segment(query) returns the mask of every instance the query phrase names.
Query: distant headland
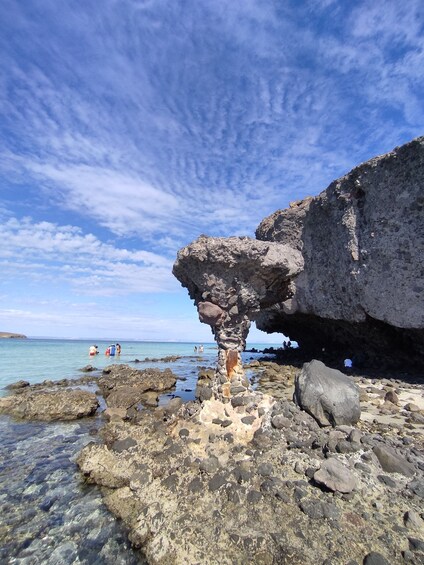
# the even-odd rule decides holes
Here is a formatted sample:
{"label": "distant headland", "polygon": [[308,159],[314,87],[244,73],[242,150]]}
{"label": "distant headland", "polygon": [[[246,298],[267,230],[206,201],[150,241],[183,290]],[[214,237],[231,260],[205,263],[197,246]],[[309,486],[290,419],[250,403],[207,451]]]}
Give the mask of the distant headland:
{"label": "distant headland", "polygon": [[26,335],[8,332],[0,332],[0,339],[3,338],[9,338],[22,339],[26,339],[27,337]]}

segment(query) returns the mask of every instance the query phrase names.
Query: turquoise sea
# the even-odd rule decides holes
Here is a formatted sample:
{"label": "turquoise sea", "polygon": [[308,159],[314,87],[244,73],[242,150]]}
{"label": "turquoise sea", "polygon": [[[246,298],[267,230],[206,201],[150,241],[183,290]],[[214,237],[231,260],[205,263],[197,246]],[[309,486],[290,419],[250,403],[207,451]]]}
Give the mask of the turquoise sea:
{"label": "turquoise sea", "polygon": [[[198,375],[192,371],[198,366],[215,366],[217,353],[216,343],[145,342],[129,341],[115,341],[121,343],[122,349],[120,356],[107,357],[103,354],[112,341],[96,340],[38,339],[0,339],[0,396],[6,394],[4,387],[9,384],[21,380],[26,380],[32,384],[47,380],[59,380],[65,378],[73,379],[82,376],[80,369],[89,364],[93,365],[100,370],[111,363],[126,363],[132,365],[135,360],[143,361],[147,358],[152,359],[160,359],[170,356],[179,356],[181,359],[174,363],[148,362],[133,364],[140,369],[149,366],[154,366],[160,368],[170,367],[178,375],[186,379],[190,376]],[[273,344],[266,344],[248,343],[248,349],[263,349]],[[89,356],[89,347],[94,344],[99,347],[99,354],[93,358]],[[203,345],[204,349],[202,353],[195,352],[194,348]],[[244,353],[243,358],[248,359],[252,354]]]}
{"label": "turquoise sea", "polygon": [[[182,356],[182,362],[178,363],[180,369],[186,374],[187,368],[183,365],[192,361],[194,354],[194,347],[201,344],[182,343],[119,341],[122,347],[121,356],[107,357],[104,354],[111,341],[50,339],[0,339],[0,395],[5,393],[4,388],[7,384],[20,380],[28,380],[31,384],[47,380],[59,380],[65,378],[73,379],[82,376],[80,369],[90,363],[100,370],[111,363],[126,363],[131,364],[136,359],[142,361],[146,358],[161,358],[169,356]],[[202,356],[205,363],[213,362],[216,353],[215,344],[204,344],[204,352]],[[99,346],[99,354],[93,358],[89,356],[89,347],[94,344]],[[148,365],[144,363],[136,366],[140,369]],[[149,363],[160,368],[161,364]],[[174,362],[168,366],[176,368]]]}
{"label": "turquoise sea", "polygon": [[[0,563],[15,565],[147,565],[141,553],[132,549],[124,527],[112,517],[103,505],[100,490],[83,482],[75,462],[79,452],[88,443],[96,439],[98,430],[105,423],[100,415],[73,422],[48,423],[15,421],[7,416],[0,416]],[[195,343],[119,341],[123,349],[119,357],[107,357],[103,354],[111,341],[43,339],[0,339],[0,395],[8,394],[5,386],[18,380],[26,380],[33,383],[49,380],[72,379],[82,376],[80,369],[89,363],[100,370],[110,363],[127,363],[139,369],[150,367],[171,368],[178,378],[175,390],[159,401],[164,404],[171,396],[181,396],[185,402],[193,398],[200,367],[215,367],[218,349],[214,343],[204,343],[204,353],[195,352]],[[144,362],[145,358],[160,359],[169,356],[180,356],[176,362],[151,361]],[[92,344],[98,345],[100,354],[89,358],[88,349]],[[247,348],[260,350],[272,345],[250,343]],[[243,353],[244,362],[261,354]]]}

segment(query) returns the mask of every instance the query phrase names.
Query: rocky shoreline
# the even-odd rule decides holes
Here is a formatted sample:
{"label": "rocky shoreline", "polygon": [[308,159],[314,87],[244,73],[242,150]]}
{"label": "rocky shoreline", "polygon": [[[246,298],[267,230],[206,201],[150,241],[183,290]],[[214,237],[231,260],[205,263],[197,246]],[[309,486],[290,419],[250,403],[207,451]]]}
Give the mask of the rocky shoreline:
{"label": "rocky shoreline", "polygon": [[[422,382],[419,378],[377,378],[362,373],[350,376],[358,391],[362,417],[353,425],[324,426],[292,400],[301,367],[256,359],[244,367],[252,375],[255,389],[234,395],[229,402],[223,403],[207,393],[213,382],[215,370],[206,368],[200,371],[196,394],[198,399],[184,404],[177,397],[164,406],[157,406],[158,395],[174,386],[176,377],[170,370],[145,369],[141,371],[122,365],[113,365],[99,377],[93,367],[82,368],[86,374],[76,381],[47,382],[31,386],[21,382],[14,386],[11,395],[0,401],[0,410],[26,418],[35,418],[32,411],[10,410],[12,398],[16,406],[28,405],[32,396],[61,394],[71,406],[77,386],[96,385],[96,393],[80,390],[96,397],[107,421],[96,438],[81,451],[77,462],[86,481],[100,486],[106,507],[127,526],[131,542],[149,562],[156,565],[188,563],[215,564],[277,564],[292,563],[361,564],[424,563],[423,487],[424,481],[424,402]],[[51,409],[43,397],[45,412]]]}
{"label": "rocky shoreline", "polygon": [[[172,371],[138,370],[123,366],[112,366],[109,373],[98,377],[89,371],[72,385],[96,384],[99,403],[106,402],[105,416],[108,421],[96,440],[83,449],[77,461],[86,480],[101,486],[105,504],[128,527],[130,540],[152,564],[195,563],[207,564],[340,563],[422,563],[424,556],[423,502],[424,448],[424,402],[422,382],[417,379],[375,378],[360,374],[351,376],[359,390],[361,418],[355,425],[320,426],[316,420],[293,401],[295,381],[300,372],[299,367],[264,360],[251,362],[245,369],[254,373],[255,390],[236,395],[227,403],[204,398],[215,371],[205,368],[200,372],[197,393],[202,399],[183,404],[178,397],[165,406],[153,406],[161,391],[173,386]],[[23,398],[59,392],[70,400],[75,390],[65,381],[30,386],[20,383],[9,398]]]}
{"label": "rocky shoreline", "polygon": [[[422,563],[424,556],[423,504],[424,442],[424,401],[421,384],[392,379],[373,379],[357,374],[354,379],[360,391],[362,415],[356,426],[322,427],[292,401],[294,378],[299,369],[266,361],[255,365],[258,372],[258,387],[279,396],[279,401],[259,391],[236,397],[237,407],[212,400],[142,412],[136,424],[126,421],[109,422],[102,431],[103,443],[93,443],[83,450],[78,461],[86,480],[102,486],[106,506],[128,526],[132,543],[141,548],[150,564],[197,563],[207,564],[340,563]],[[217,412],[218,405],[224,406],[222,414]]]}

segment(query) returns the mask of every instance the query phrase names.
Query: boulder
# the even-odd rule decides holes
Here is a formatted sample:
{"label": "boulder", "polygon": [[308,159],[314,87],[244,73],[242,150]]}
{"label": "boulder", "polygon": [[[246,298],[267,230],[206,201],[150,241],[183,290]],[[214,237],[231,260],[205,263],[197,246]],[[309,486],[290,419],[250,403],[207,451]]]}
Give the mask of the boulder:
{"label": "boulder", "polygon": [[62,420],[73,420],[87,416],[93,415],[96,411],[99,405],[98,399],[94,393],[77,389],[64,389],[66,390],[46,391],[35,391],[29,390],[23,393],[0,399],[0,413],[8,414],[18,418],[33,420],[51,421]]}
{"label": "boulder", "polygon": [[348,424],[355,424],[359,419],[361,414],[358,389],[354,383],[353,379],[337,370],[326,367],[321,361],[314,360],[309,363],[305,363],[295,382],[294,401],[304,410],[313,416],[321,426]]}
{"label": "boulder", "polygon": [[314,473],[313,478],[319,484],[323,485],[334,492],[349,493],[355,489],[357,482],[354,476],[340,461],[335,458],[331,458],[323,462],[319,470]]}
{"label": "boulder", "polygon": [[381,466],[384,471],[390,473],[399,473],[409,477],[414,475],[414,470],[413,466],[408,463],[403,456],[397,453],[392,449],[386,446],[375,446],[373,450],[378,459]]}
{"label": "boulder", "polygon": [[103,371],[103,375],[97,382],[101,392],[102,393],[109,408],[123,408],[127,409],[136,406],[140,403],[151,406],[156,406],[157,402],[158,394],[172,389],[176,383],[176,377],[170,369],[161,370],[152,368],[138,370],[123,364],[116,364],[108,367]]}

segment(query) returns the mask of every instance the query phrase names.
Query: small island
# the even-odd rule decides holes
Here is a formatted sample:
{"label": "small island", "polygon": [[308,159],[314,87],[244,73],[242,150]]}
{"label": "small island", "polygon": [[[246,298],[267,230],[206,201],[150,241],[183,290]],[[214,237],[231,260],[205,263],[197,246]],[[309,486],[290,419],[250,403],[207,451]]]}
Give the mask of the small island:
{"label": "small island", "polygon": [[26,335],[8,332],[0,332],[0,340],[1,338],[22,339],[27,339],[27,337]]}

